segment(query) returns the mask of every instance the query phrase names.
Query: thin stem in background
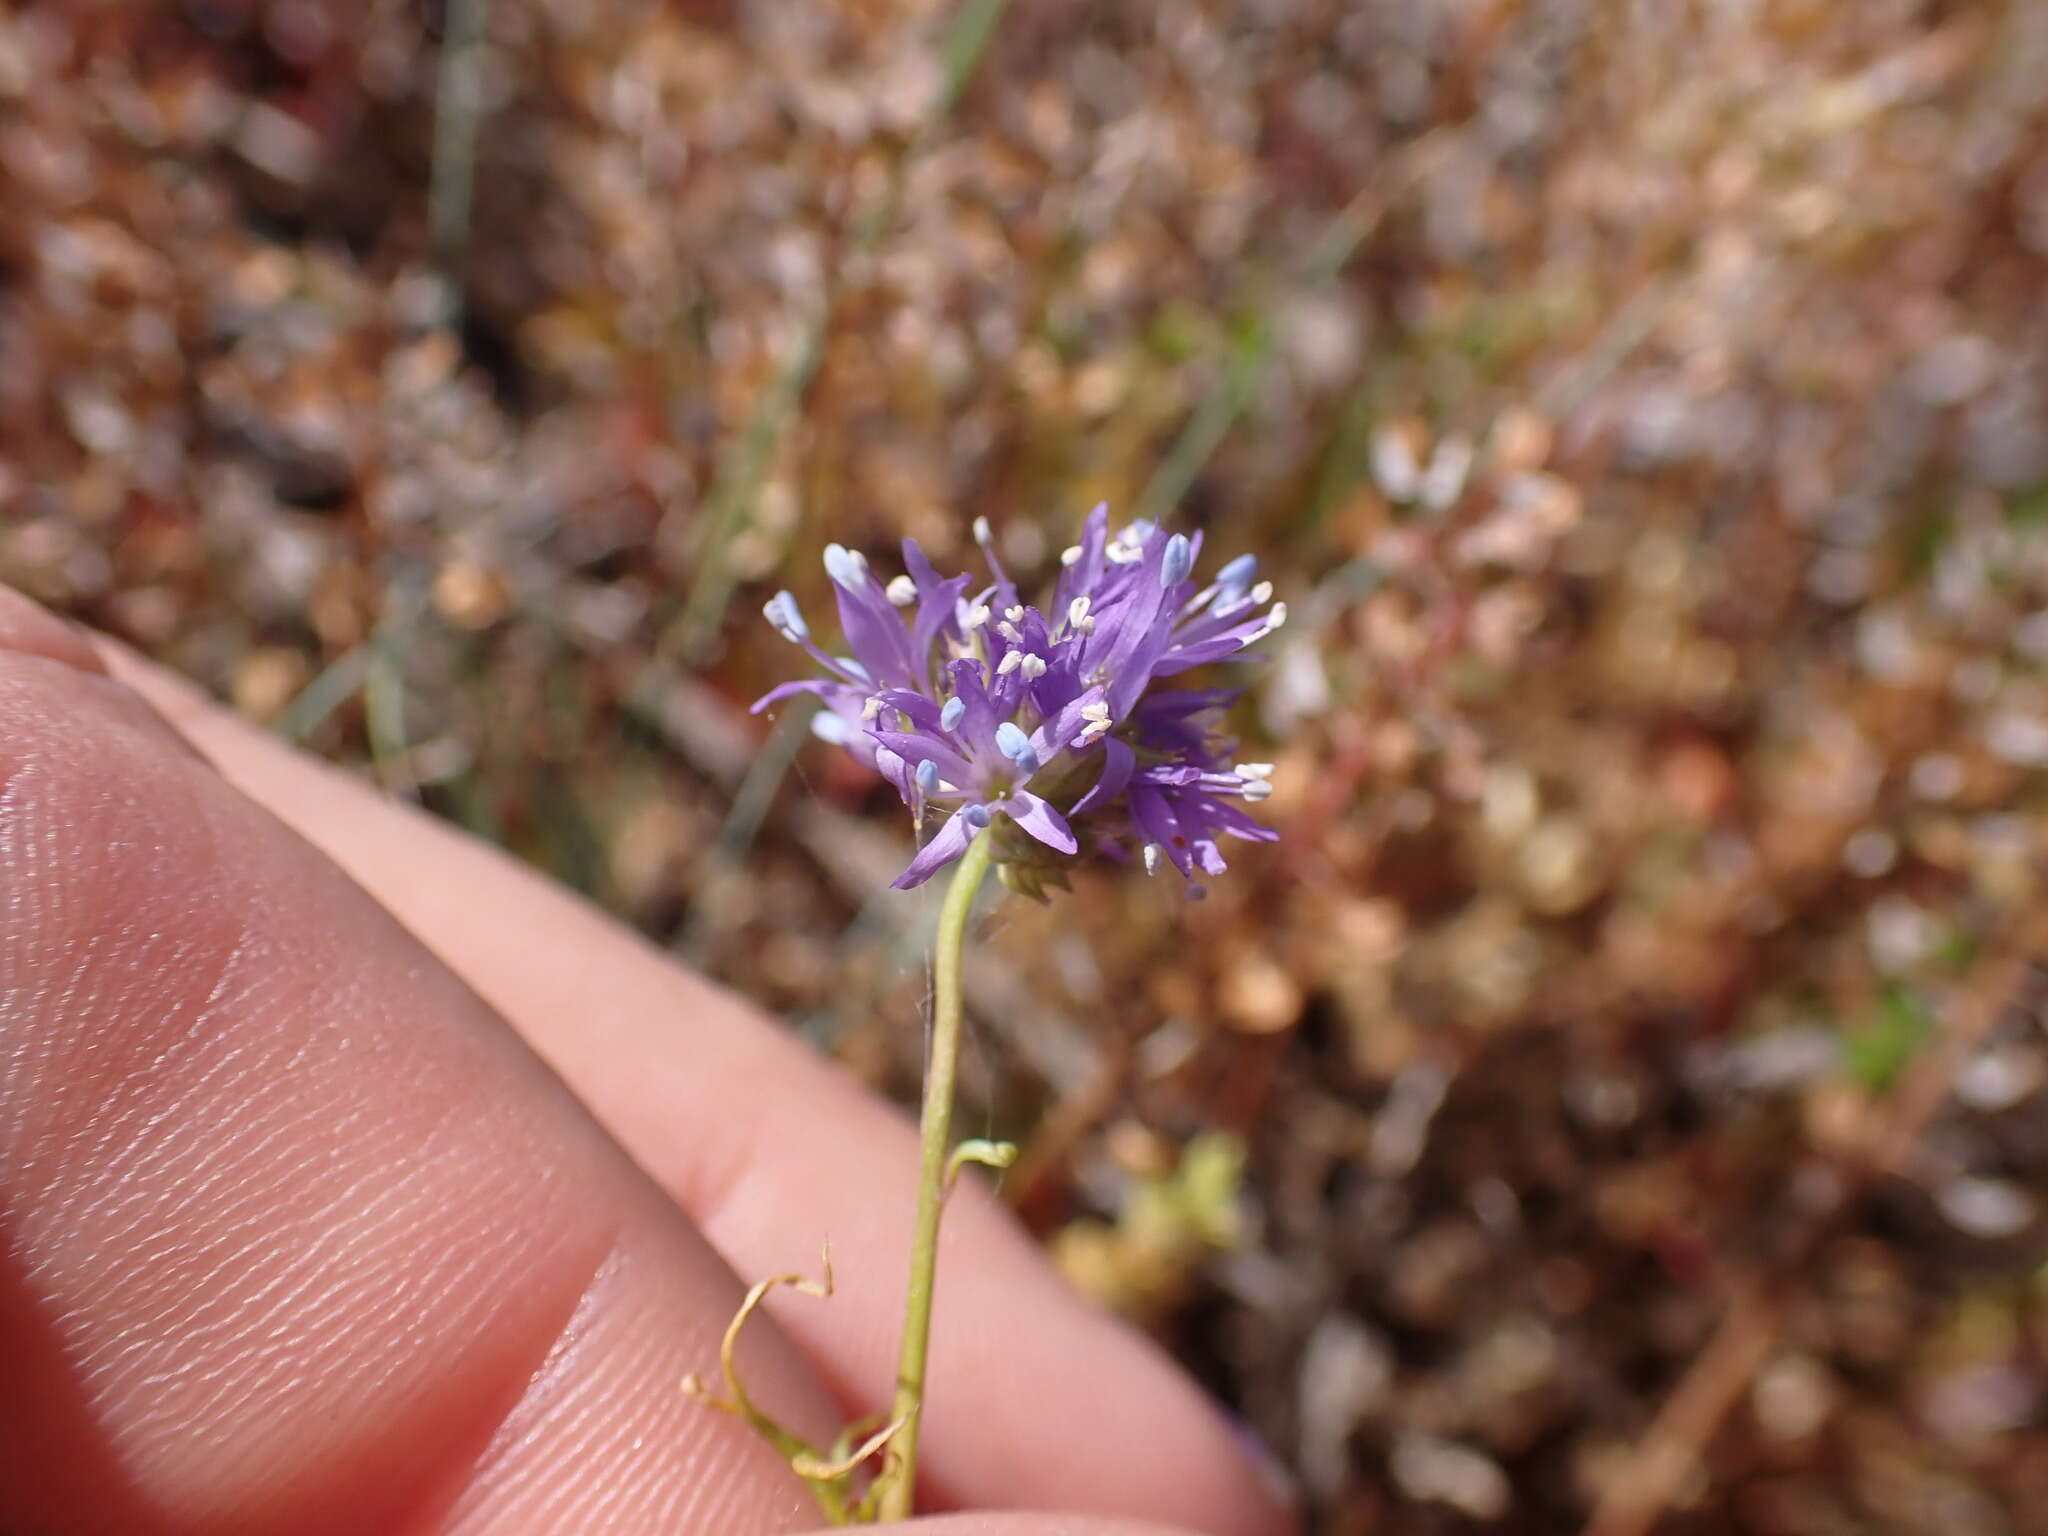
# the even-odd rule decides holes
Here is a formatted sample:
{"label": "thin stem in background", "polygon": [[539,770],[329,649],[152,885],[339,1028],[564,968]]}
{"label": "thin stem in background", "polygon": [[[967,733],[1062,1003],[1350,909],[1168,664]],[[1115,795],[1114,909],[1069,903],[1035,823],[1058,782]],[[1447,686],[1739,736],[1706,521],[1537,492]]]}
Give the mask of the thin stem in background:
{"label": "thin stem in background", "polygon": [[817,709],[815,698],[800,695],[778,718],[768,738],[752,758],[731,802],[714,844],[705,877],[701,879],[682,930],[673,947],[688,963],[702,967],[719,926],[719,894],[723,886],[742,865],[805,738]]}
{"label": "thin stem in background", "polygon": [[[829,283],[733,449],[722,458],[707,501],[707,520],[694,551],[692,584],[680,616],[661,638],[659,657],[694,663],[702,660],[726,611],[736,580],[730,564],[731,545],[752,520],[768,465],[789,424],[797,417],[822,360],[838,296]],[[942,84],[912,144],[896,162],[883,195],[857,220],[849,243],[853,266],[875,249],[892,224],[908,168],[927,149],[954,110],[992,38],[1009,0],[964,0],[941,46]]]}
{"label": "thin stem in background", "polygon": [[383,612],[369,635],[331,662],[302,689],[279,715],[272,729],[285,740],[298,746],[349,701],[375,684],[379,697],[374,705],[366,704],[373,759],[391,760],[393,741],[402,744],[401,703],[392,704],[392,690],[403,690],[396,662],[415,642],[416,627],[425,619],[429,608],[429,583],[403,569],[386,581]]}
{"label": "thin stem in background", "polygon": [[487,0],[448,0],[436,88],[429,208],[433,253],[442,277],[451,322],[459,316],[462,265],[469,239],[481,101],[480,46],[485,29]]}
{"label": "thin stem in background", "polygon": [[880,1515],[884,1521],[909,1519],[914,1509],[916,1458],[925,1386],[939,1229],[951,1154],[951,1128],[962,1024],[961,958],[966,928],[976,893],[991,863],[994,829],[985,829],[970,842],[953,875],[942,907],[934,947],[933,1031],[926,1070],[920,1129],[920,1166],[905,1317],[892,1418],[902,1425],[889,1447]]}
{"label": "thin stem in background", "polygon": [[[1155,520],[1167,515],[1182,500],[1260,389],[1274,349],[1275,329],[1270,311],[1277,293],[1268,293],[1248,309],[1215,390],[1198,407],[1141,493],[1134,515]],[[1307,255],[1287,293],[1309,292],[1335,279],[1379,223],[1390,205],[1425,176],[1447,139],[1437,130],[1416,140],[1389,166],[1388,174],[1357,194],[1331,219]]]}

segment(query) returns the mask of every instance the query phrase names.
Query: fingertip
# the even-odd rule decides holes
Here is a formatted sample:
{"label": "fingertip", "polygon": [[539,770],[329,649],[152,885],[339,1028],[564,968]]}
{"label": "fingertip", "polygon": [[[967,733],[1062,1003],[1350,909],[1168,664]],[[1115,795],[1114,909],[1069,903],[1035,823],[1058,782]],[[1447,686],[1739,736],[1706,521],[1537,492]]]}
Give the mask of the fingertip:
{"label": "fingertip", "polygon": [[105,671],[85,631],[13,589],[0,584],[0,649],[45,657],[86,672],[101,673]]}

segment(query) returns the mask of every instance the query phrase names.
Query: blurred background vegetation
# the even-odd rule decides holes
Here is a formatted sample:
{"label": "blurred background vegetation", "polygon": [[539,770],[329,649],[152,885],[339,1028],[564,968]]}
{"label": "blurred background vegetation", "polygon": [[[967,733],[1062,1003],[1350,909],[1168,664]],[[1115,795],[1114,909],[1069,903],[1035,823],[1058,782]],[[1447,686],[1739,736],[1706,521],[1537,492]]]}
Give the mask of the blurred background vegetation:
{"label": "blurred background vegetation", "polygon": [[2025,963],[2040,938],[2048,724],[2048,8],[2025,0],[1127,0],[444,0],[44,0],[0,17],[0,577],[198,677],[250,716],[517,851],[791,1022],[887,1092],[913,1091],[928,903],[883,892],[909,838],[893,795],[748,699],[801,665],[757,614],[778,585],[821,607],[828,539],[876,552],[908,533],[956,565],[986,514],[1015,570],[1045,575],[1088,505],[1180,517],[1221,554],[1255,550],[1296,615],[1239,721],[1248,755],[1277,761],[1276,848],[1241,850],[1205,901],[1110,870],[1045,910],[1007,902],[975,971],[971,1122],[1025,1144],[1006,1190],[1076,1280],[1156,1331],[1282,1455],[1323,1532],[2034,1533],[2048,1528],[2048,1047]]}

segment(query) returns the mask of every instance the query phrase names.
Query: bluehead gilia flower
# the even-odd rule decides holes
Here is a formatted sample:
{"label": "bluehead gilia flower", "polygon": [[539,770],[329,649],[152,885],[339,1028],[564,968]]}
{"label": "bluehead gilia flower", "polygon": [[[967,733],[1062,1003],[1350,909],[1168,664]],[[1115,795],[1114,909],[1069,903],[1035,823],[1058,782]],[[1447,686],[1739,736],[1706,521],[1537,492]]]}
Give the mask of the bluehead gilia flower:
{"label": "bluehead gilia flower", "polygon": [[1065,552],[1052,601],[1045,610],[1024,603],[993,548],[987,522],[977,518],[974,532],[994,580],[971,594],[967,575],[941,577],[913,540],[903,543],[905,573],[883,583],[859,554],[831,544],[824,554],[850,656],[830,655],[815,642],[791,593],[779,592],[763,611],[784,637],[803,647],[829,675],[780,685],[753,705],[756,712],[800,691],[820,696],[814,731],[874,765],[918,817],[946,816],[894,885],[914,888],[959,856],[977,835],[995,835],[1006,878],[1027,891],[1061,880],[1064,862],[1087,851],[1142,859],[1149,872],[1164,858],[1185,876],[1223,872],[1219,835],[1269,842],[1276,835],[1239,808],[1270,793],[1270,764],[1229,762],[1231,743],[1215,734],[1215,718],[1242,690],[1161,688],[1160,681],[1245,652],[1287,617],[1249,554],[1230,561],[1203,587],[1192,577],[1202,541],[1138,521],[1111,535],[1104,506],[1087,518],[1080,542]]}

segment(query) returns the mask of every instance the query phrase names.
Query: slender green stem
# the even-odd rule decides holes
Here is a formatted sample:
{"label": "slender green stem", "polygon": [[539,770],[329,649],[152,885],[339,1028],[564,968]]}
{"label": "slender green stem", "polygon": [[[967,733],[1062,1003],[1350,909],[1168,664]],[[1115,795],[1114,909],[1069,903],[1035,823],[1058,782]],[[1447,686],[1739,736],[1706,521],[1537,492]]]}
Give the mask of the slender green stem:
{"label": "slender green stem", "polygon": [[[789,427],[797,421],[824,357],[841,294],[828,283],[733,450],[721,458],[707,503],[709,513],[692,551],[695,574],[681,614],[660,636],[659,651],[665,657],[700,663],[710,649],[736,583],[730,560],[732,544],[755,516],[761,486]],[[892,167],[882,192],[857,218],[851,232],[851,262],[841,261],[839,270],[860,264],[878,248],[891,228],[910,166],[936,143],[983,57],[1010,0],[962,0],[941,44],[941,85],[913,141]]]}
{"label": "slender green stem", "polygon": [[913,1513],[916,1460],[925,1385],[940,1220],[951,1153],[951,1127],[962,1020],[961,961],[965,932],[974,897],[990,865],[994,831],[986,830],[975,837],[959,861],[944,901],[935,938],[933,1030],[926,1072],[920,1128],[921,1158],[894,1414],[902,1426],[890,1444],[880,1514],[884,1521],[908,1519]]}
{"label": "slender green stem", "polygon": [[482,46],[486,30],[486,0],[449,0],[436,91],[429,203],[432,245],[451,306],[458,304],[462,286],[461,266],[468,246],[472,217],[473,188],[482,104]]}

